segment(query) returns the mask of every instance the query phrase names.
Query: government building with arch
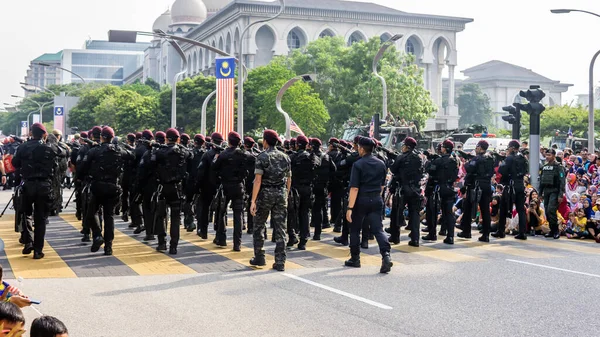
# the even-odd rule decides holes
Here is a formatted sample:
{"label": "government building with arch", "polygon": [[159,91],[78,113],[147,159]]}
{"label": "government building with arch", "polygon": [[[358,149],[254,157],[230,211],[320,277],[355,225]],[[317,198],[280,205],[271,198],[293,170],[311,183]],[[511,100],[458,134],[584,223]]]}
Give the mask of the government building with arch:
{"label": "government building with arch", "polygon": [[[439,107],[435,118],[428,121],[425,129],[452,129],[458,127],[458,109],[454,102],[455,92],[455,82],[454,77],[458,59],[456,35],[473,19],[409,13],[371,3],[339,0],[286,0],[286,9],[277,19],[251,27],[243,41],[244,60],[247,67],[252,68],[268,64],[274,56],[287,55],[292,49],[301,49],[312,41],[325,36],[341,36],[350,44],[377,36],[384,40],[396,34],[402,34],[403,38],[395,43],[399,50],[415,55],[417,64],[424,69],[424,81],[426,89],[430,91],[433,102]],[[280,10],[279,1],[241,0],[176,0],[171,8],[157,18],[152,28],[187,37],[214,46],[239,58],[238,47],[241,33],[249,24],[275,15]],[[144,81],[151,78],[161,84],[172,84],[175,74],[182,71],[182,60],[169,43],[160,39],[154,39],[144,53],[144,65],[124,80],[130,83],[138,79]],[[189,64],[185,77],[191,77],[199,74],[214,75],[216,54],[199,47],[181,43]],[[442,71],[448,74],[447,96],[449,100],[446,107],[442,109]]]}

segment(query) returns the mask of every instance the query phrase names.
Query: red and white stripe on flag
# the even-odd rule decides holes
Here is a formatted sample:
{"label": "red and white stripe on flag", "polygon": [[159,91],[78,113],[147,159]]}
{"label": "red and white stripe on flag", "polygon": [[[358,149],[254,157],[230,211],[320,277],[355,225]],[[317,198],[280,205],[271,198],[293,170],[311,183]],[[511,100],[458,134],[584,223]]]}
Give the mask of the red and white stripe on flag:
{"label": "red and white stripe on flag", "polygon": [[221,79],[217,79],[216,108],[216,120],[215,131],[220,133],[225,137],[227,137],[228,133],[234,130],[234,95],[235,91],[234,86],[234,78],[225,78]]}

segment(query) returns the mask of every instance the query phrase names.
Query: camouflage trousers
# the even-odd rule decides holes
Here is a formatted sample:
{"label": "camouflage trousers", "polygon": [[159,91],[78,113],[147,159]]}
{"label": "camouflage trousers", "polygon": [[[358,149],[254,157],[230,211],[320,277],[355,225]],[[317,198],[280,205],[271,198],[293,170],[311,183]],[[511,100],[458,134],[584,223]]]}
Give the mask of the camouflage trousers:
{"label": "camouflage trousers", "polygon": [[263,248],[264,244],[264,233],[266,229],[266,222],[270,213],[271,216],[271,223],[273,227],[273,234],[275,238],[276,245],[275,250],[275,262],[278,264],[284,264],[286,260],[286,238],[287,200],[287,189],[284,187],[266,187],[262,186],[257,199],[257,212],[254,218],[253,239],[255,257],[264,257],[265,253]]}

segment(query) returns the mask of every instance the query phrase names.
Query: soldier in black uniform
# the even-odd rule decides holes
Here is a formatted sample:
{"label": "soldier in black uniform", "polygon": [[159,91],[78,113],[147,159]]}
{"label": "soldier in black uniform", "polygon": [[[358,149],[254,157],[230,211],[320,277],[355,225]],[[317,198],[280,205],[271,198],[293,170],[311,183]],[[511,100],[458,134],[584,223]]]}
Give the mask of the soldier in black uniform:
{"label": "soldier in black uniform", "polygon": [[[457,159],[451,155],[455,144],[450,140],[446,140],[442,143],[441,152],[441,156],[432,161],[429,167],[429,172],[431,179],[437,183],[435,190],[439,188],[440,203],[442,216],[442,228],[446,228],[447,232],[447,236],[443,243],[450,244],[454,244],[454,231],[455,219],[452,208],[456,199],[456,192],[453,186],[458,177],[458,169],[459,165]],[[430,223],[428,236],[435,235],[436,225],[435,220]],[[433,198],[433,195],[428,195],[427,198]]]}
{"label": "soldier in black uniform", "polygon": [[134,145],[135,143],[135,134],[129,133],[126,139],[126,144],[123,146],[127,151],[132,153],[132,155],[127,157],[124,161],[123,166],[123,172],[121,182],[121,186],[122,190],[121,201],[122,219],[125,223],[129,221],[130,204],[133,204],[133,194],[132,190],[135,171],[134,165],[135,161],[134,153],[135,149]]}
{"label": "soldier in black uniform", "polygon": [[315,229],[313,240],[320,240],[323,227],[324,224],[329,225],[327,221],[323,222],[323,214],[322,209],[327,207],[327,191],[329,182],[334,176],[337,169],[335,165],[328,154],[321,152],[322,141],[316,137],[311,139],[312,150],[313,154],[320,159],[320,163],[315,172],[315,177],[313,189],[314,199],[314,204],[312,208],[312,213],[311,221],[312,225]]}
{"label": "soldier in black uniform", "polygon": [[[182,183],[187,177],[187,162],[191,157],[191,153],[183,146],[179,144],[179,132],[173,128],[169,128],[165,134],[168,144],[159,148],[152,154],[151,159],[157,169],[160,189],[162,189],[162,198],[164,198],[166,205],[170,210],[170,241],[169,254],[176,255],[180,235],[181,217],[181,207],[183,199],[183,188]],[[166,251],[166,218],[166,209],[160,210],[155,225],[155,230],[158,237],[158,244],[157,251]]]}
{"label": "soldier in black uniform", "polygon": [[565,192],[565,174],[564,169],[556,160],[556,151],[551,148],[546,151],[546,164],[541,168],[540,183],[540,194],[544,199],[545,212],[551,231],[544,236],[549,238],[560,239],[560,232],[558,226],[557,212],[558,206],[558,200],[559,196],[563,196]]}
{"label": "soldier in black uniform", "polygon": [[[200,163],[196,182],[197,184],[197,190],[201,190],[201,202],[200,217],[198,220],[198,230],[202,239],[207,239],[208,235],[207,233],[208,229],[209,220],[210,206],[216,194],[219,185],[217,177],[212,167],[216,155],[221,152],[221,148],[212,146],[203,156]],[[211,136],[212,143],[220,146],[223,141],[223,136],[219,133],[215,132]]]}
{"label": "soldier in black uniform", "polygon": [[63,149],[67,153],[67,157],[58,158],[57,165],[56,173],[53,179],[55,183],[55,187],[53,188],[56,192],[54,202],[50,214],[52,216],[58,215],[62,211],[63,195],[63,182],[66,176],[66,172],[68,168],[68,157],[70,153],[70,149],[67,144],[63,142],[62,136],[62,132],[55,128],[52,132],[52,136],[55,137],[57,145]]}
{"label": "soldier in black uniform", "polygon": [[[200,164],[201,159],[205,152],[204,146],[205,140],[204,136],[200,134],[196,134],[194,137],[194,143],[191,152],[192,156],[187,165],[188,177],[185,185],[186,203],[185,209],[189,207],[189,213],[184,216],[184,226],[187,230],[187,232],[192,232],[196,229],[196,225],[194,223],[194,214],[197,220],[198,219],[201,205],[198,191],[196,191],[196,180],[198,171],[198,167]],[[191,210],[195,208],[195,214]],[[197,232],[198,236],[199,232]]]}
{"label": "soldier in black uniform", "polygon": [[[315,170],[320,164],[320,158],[306,150],[308,143],[308,138],[300,134],[296,140],[298,151],[291,157],[292,183],[292,189],[297,189],[299,197],[298,216],[299,237],[298,250],[305,250],[306,246],[307,238],[310,234],[309,221],[309,212],[312,207],[312,198],[313,182],[315,178]],[[291,243],[297,240],[294,232],[288,228],[289,242]]]}
{"label": "soldier in black uniform", "polygon": [[458,237],[469,239],[471,238],[471,223],[473,218],[472,213],[476,212],[477,204],[479,206],[483,231],[479,241],[484,242],[489,242],[489,236],[491,223],[490,206],[492,196],[491,179],[494,174],[494,158],[486,152],[489,146],[488,142],[484,140],[480,140],[476,146],[476,156],[470,159],[466,167],[465,186],[467,190],[466,196],[463,200],[463,216],[461,220],[461,226],[462,232],[457,234]]}
{"label": "soldier in black uniform", "polygon": [[392,221],[390,231],[389,241],[397,245],[400,241],[400,230],[402,225],[404,225],[404,207],[408,203],[408,225],[410,229],[410,240],[409,245],[415,247],[419,247],[420,217],[420,213],[422,202],[421,188],[420,184],[423,177],[423,164],[421,159],[415,151],[417,144],[416,140],[411,137],[405,138],[401,149],[402,153],[395,161],[391,169],[393,177],[390,187],[390,193],[396,193],[396,189],[400,189],[400,198],[401,202],[397,205],[399,209],[395,211],[400,213],[398,216],[399,221]]}
{"label": "soldier in black uniform", "polygon": [[[362,136],[358,136],[354,138],[353,145],[353,151],[352,152],[344,150],[345,152],[340,151],[340,160],[336,165],[336,179],[340,179],[342,185],[345,186],[343,191],[344,195],[342,207],[347,207],[348,198],[347,197],[349,190],[349,181],[352,168],[355,162],[357,162],[360,158],[358,150],[358,142]],[[346,218],[345,213],[339,217],[334,216],[332,212],[332,221],[336,221],[333,232],[341,232],[341,236],[334,237],[334,241],[345,246],[349,245],[350,223]]]}
{"label": "soldier in black uniform", "polygon": [[[342,201],[345,193],[344,189],[343,180],[344,171],[338,169],[329,185],[329,191],[331,195],[330,206],[330,221],[335,227],[336,219],[340,214],[342,206]],[[336,145],[339,145],[339,140],[336,138],[330,138],[329,143],[328,152],[329,158],[333,161],[337,168],[339,168],[341,162],[344,158],[343,154],[338,149]]]}
{"label": "soldier in black uniform", "polygon": [[31,228],[30,224],[23,228],[22,238],[25,245],[22,252],[25,256],[34,251],[33,259],[40,259],[44,257],[43,250],[47,221],[53,197],[57,191],[52,190],[51,179],[55,173],[55,162],[57,158],[66,158],[67,152],[56,144],[46,144],[47,131],[41,123],[34,123],[31,128],[31,139],[21,145],[13,158],[12,163],[24,182],[23,189],[23,199],[22,203],[27,221],[30,223],[33,215],[34,233],[30,232],[27,228]]}
{"label": "soldier in black uniform", "polygon": [[[114,132],[111,127],[103,127],[101,133],[101,145],[93,148],[87,153],[82,162],[79,174],[82,176],[91,176],[91,182],[92,200],[90,204],[90,208],[86,215],[93,233],[93,243],[91,249],[92,252],[97,252],[104,243],[104,255],[112,255],[112,244],[114,237],[114,220],[113,216],[115,207],[120,197],[121,189],[117,183],[125,159],[132,160],[133,153],[113,144]],[[102,228],[98,217],[96,216],[101,205],[104,222],[104,238],[102,235]]]}
{"label": "soldier in black uniform", "polygon": [[191,147],[190,141],[191,139],[189,135],[185,133],[182,133],[180,137],[180,145],[188,149],[192,148]]}
{"label": "soldier in black uniform", "polygon": [[513,204],[517,211],[519,223],[519,234],[515,236],[515,239],[526,240],[526,221],[525,200],[525,189],[523,177],[528,173],[528,161],[519,151],[520,145],[518,141],[512,140],[508,145],[508,155],[504,161],[499,167],[498,172],[502,175],[501,182],[504,186],[500,207],[500,215],[497,232],[492,234],[493,237],[500,238],[505,238],[506,221],[507,217],[512,214]]}
{"label": "soldier in black uniform", "polygon": [[247,230],[247,234],[252,234],[253,232],[254,224],[253,217],[250,211],[250,205],[254,180],[254,169],[256,161],[256,157],[261,153],[254,148],[256,144],[253,138],[249,137],[244,137],[244,148],[246,153],[250,155],[247,159],[246,164],[247,178],[246,176],[245,183],[246,204]]}
{"label": "soldier in black uniform", "polygon": [[[153,213],[151,210],[151,198],[156,188],[156,179],[154,179],[154,172],[150,169],[145,169],[150,166],[149,153],[146,161],[141,163],[145,156],[151,149],[151,142],[154,138],[153,133],[149,130],[144,130],[133,153],[135,158],[133,163],[134,171],[134,190],[132,201],[130,204],[130,210],[131,221],[130,228],[135,228],[134,234],[139,234],[146,231],[146,240],[154,240],[153,231]],[[146,229],[147,225],[151,229]]]}
{"label": "soldier in black uniform", "polygon": [[[426,222],[428,235],[422,237],[422,240],[431,241],[437,241],[437,233],[438,211],[436,203],[436,193],[437,195],[436,187],[440,186],[437,180],[437,176],[429,174],[425,187],[426,205]],[[429,172],[429,169],[434,160],[441,157],[441,147],[442,143],[439,143],[436,148],[436,152],[434,154],[426,153],[427,157],[427,161],[425,165],[425,172]],[[442,222],[442,224],[439,235],[446,236],[447,232],[446,224]]]}
{"label": "soldier in black uniform", "polygon": [[[247,169],[248,167],[247,161],[252,161],[254,157],[238,147],[242,139],[238,133],[233,131],[228,134],[228,148],[220,153],[213,165],[213,168],[220,179],[226,200],[225,204],[232,203],[234,226],[233,233],[234,251],[240,251],[242,232],[242,221],[244,205],[244,182],[248,175]],[[220,246],[226,246],[226,228],[225,217],[219,217],[217,220],[217,241]]]}
{"label": "soldier in black uniform", "polygon": [[[76,179],[80,181],[82,185],[82,192],[86,191],[82,195],[82,222],[83,228],[82,233],[83,235],[82,242],[90,242],[91,230],[92,224],[88,223],[91,217],[87,215],[90,208],[91,190],[91,176],[82,174],[78,171],[76,174]],[[80,149],[77,159],[77,167],[81,167],[85,157],[92,148],[99,146],[98,141],[99,141],[102,129],[98,126],[93,127],[88,133],[89,139],[84,139],[85,144]]]}
{"label": "soldier in black uniform", "polygon": [[387,171],[386,165],[380,160],[373,156],[372,152],[376,144],[372,139],[364,137],[359,140],[359,153],[361,158],[353,165],[350,180],[350,185],[349,199],[346,217],[350,224],[351,229],[350,241],[351,259],[345,262],[345,265],[351,267],[360,267],[360,232],[365,221],[368,222],[371,228],[371,232],[376,237],[382,257],[381,273],[389,273],[393,265],[390,254],[390,246],[388,239],[383,230],[382,217],[383,200],[381,196],[383,190],[385,186]]}

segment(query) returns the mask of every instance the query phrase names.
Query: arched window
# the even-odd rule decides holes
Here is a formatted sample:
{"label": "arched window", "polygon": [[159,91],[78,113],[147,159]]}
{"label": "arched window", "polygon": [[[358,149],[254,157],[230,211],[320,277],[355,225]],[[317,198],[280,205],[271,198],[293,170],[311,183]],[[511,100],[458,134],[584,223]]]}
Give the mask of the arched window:
{"label": "arched window", "polygon": [[356,31],[352,33],[348,40],[348,46],[349,46],[357,42],[364,41],[366,40],[362,33],[358,32],[360,31]]}
{"label": "arched window", "polygon": [[407,54],[415,54],[415,47],[412,41],[409,39],[406,44],[405,50]]}
{"label": "arched window", "polygon": [[288,47],[291,49],[299,49],[301,46],[301,42],[300,38],[297,33],[293,30],[288,34],[287,41]]}

